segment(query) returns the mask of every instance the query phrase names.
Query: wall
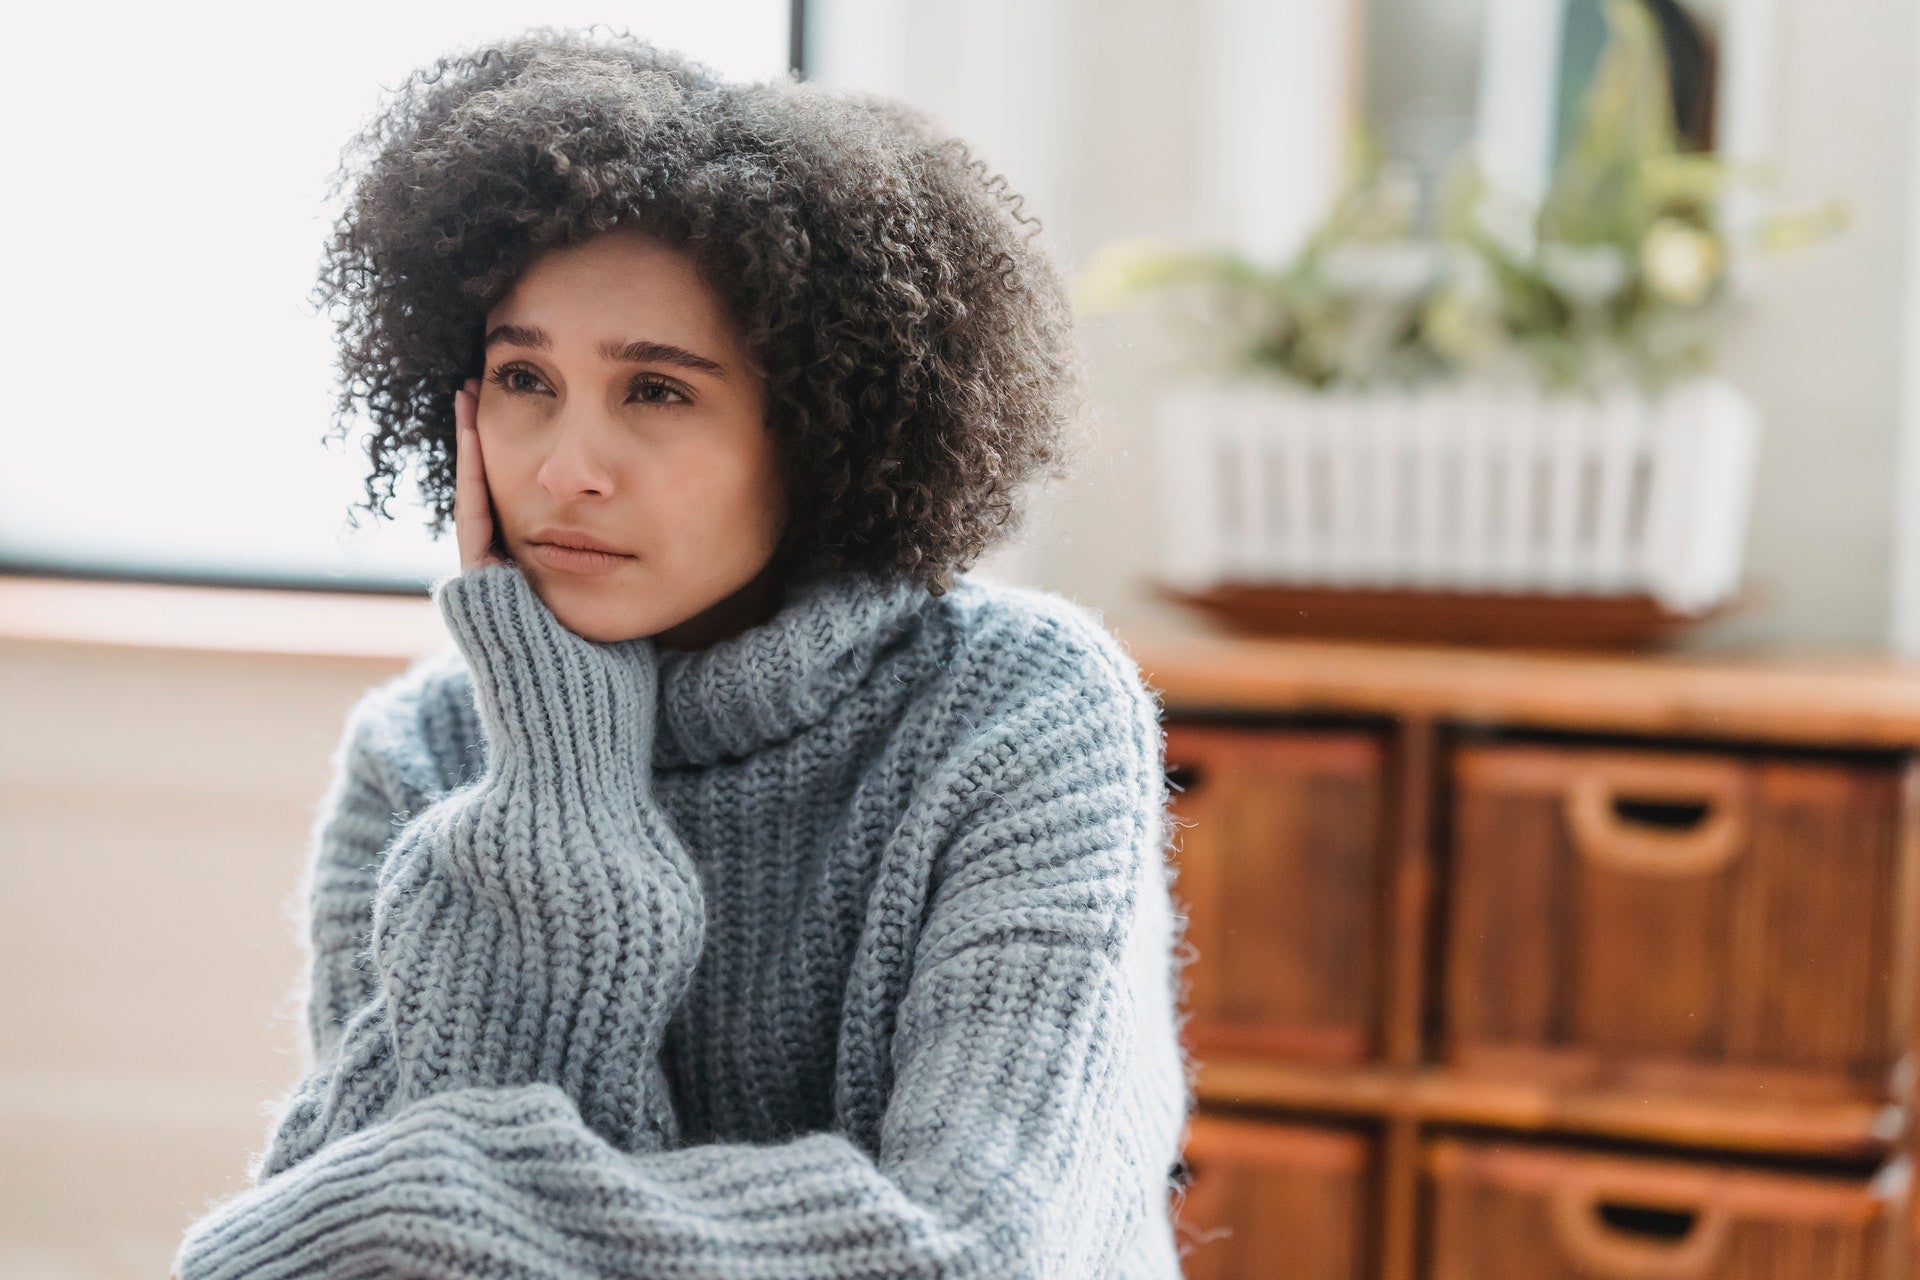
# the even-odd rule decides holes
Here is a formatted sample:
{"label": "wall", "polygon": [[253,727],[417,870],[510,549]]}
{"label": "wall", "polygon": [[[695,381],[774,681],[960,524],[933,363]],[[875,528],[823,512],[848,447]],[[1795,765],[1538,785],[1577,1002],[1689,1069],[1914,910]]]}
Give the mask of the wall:
{"label": "wall", "polygon": [[1770,265],[1757,278],[1751,308],[1723,348],[1727,374],[1757,397],[1766,421],[1748,555],[1751,577],[1767,597],[1753,614],[1716,626],[1720,641],[1859,649],[1886,648],[1892,641],[1895,533],[1901,503],[1896,485],[1908,352],[1906,297],[1913,245],[1914,91],[1917,10],[1905,0],[1779,0],[1771,126],[1783,202],[1798,207],[1840,195],[1852,204],[1856,221],[1840,237]]}
{"label": "wall", "polygon": [[9,975],[0,1027],[0,1150],[28,1157],[0,1161],[0,1277],[45,1280],[163,1277],[182,1231],[212,1197],[241,1187],[248,1153],[265,1146],[269,1106],[299,1079],[297,884],[337,736],[354,698],[404,664],[389,661],[300,659],[0,642],[0,703],[16,731],[0,735],[0,972]]}

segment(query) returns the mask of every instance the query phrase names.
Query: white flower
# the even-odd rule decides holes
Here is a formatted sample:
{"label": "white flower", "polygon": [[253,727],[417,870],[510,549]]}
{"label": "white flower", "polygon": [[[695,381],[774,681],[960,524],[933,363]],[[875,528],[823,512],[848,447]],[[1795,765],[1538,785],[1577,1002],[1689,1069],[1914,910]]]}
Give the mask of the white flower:
{"label": "white flower", "polygon": [[1699,303],[1724,268],[1724,252],[1719,237],[1676,218],[1662,217],[1654,223],[1642,245],[1642,268],[1653,291],[1684,305]]}

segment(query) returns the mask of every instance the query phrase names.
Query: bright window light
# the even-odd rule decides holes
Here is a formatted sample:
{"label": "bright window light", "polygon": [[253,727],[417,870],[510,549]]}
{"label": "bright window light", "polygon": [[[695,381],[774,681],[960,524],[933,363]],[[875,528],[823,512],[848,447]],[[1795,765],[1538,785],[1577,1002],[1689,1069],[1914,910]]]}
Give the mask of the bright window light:
{"label": "bright window light", "polygon": [[536,26],[611,25],[686,53],[736,80],[782,75],[788,67],[791,0],[526,4],[487,0],[436,3],[344,1],[324,6],[236,6],[200,15],[177,6],[129,6],[113,16],[110,39],[59,6],[31,6],[9,26],[14,57],[0,90],[10,127],[5,240],[10,257],[4,331],[11,375],[0,419],[0,570],[187,581],[413,590],[458,567],[451,526],[434,541],[410,473],[397,486],[385,520],[348,509],[364,495],[366,421],[332,435],[335,382],[331,323],[308,302],[333,214],[325,190],[343,146],[411,70],[445,53]]}

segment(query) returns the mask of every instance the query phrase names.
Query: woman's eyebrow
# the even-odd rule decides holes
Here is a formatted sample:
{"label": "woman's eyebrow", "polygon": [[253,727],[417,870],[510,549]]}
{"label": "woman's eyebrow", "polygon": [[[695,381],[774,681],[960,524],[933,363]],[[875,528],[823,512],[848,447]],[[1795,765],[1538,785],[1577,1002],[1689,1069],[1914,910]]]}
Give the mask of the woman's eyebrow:
{"label": "woman's eyebrow", "polygon": [[[661,363],[709,374],[722,380],[726,377],[724,365],[674,344],[645,340],[630,341],[606,340],[597,349],[605,360],[626,363]],[[551,351],[551,338],[545,330],[535,326],[504,323],[496,326],[485,335],[483,349],[501,342],[542,351]]]}

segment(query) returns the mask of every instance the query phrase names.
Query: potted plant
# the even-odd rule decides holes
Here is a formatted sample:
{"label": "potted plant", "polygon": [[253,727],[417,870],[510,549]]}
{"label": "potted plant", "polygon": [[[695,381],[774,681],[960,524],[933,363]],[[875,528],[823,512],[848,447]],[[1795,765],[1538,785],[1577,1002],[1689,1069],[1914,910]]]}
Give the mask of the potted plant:
{"label": "potted plant", "polygon": [[[1752,401],[1713,370],[1714,340],[1733,301],[1732,269],[1746,257],[1806,244],[1846,224],[1843,203],[1729,229],[1718,218],[1722,190],[1754,172],[1677,146],[1658,31],[1638,0],[1607,0],[1611,39],[1584,102],[1580,128],[1536,208],[1490,187],[1469,154],[1450,165],[1437,235],[1414,234],[1414,185],[1360,134],[1351,179],[1330,213],[1291,262],[1271,269],[1233,251],[1133,240],[1108,246],[1076,283],[1078,306],[1096,312],[1146,293],[1178,289],[1230,304],[1222,331],[1205,336],[1228,352],[1228,374],[1189,378],[1164,396],[1157,417],[1164,590],[1194,601],[1225,588],[1393,591],[1432,620],[1431,592],[1496,603],[1470,639],[1512,632],[1516,603],[1587,609],[1572,629],[1579,639],[1646,634],[1646,624],[1701,618],[1737,593],[1760,426]],[[1625,631],[1594,627],[1593,605],[1624,604]],[[1297,597],[1268,612],[1297,622]]]}

